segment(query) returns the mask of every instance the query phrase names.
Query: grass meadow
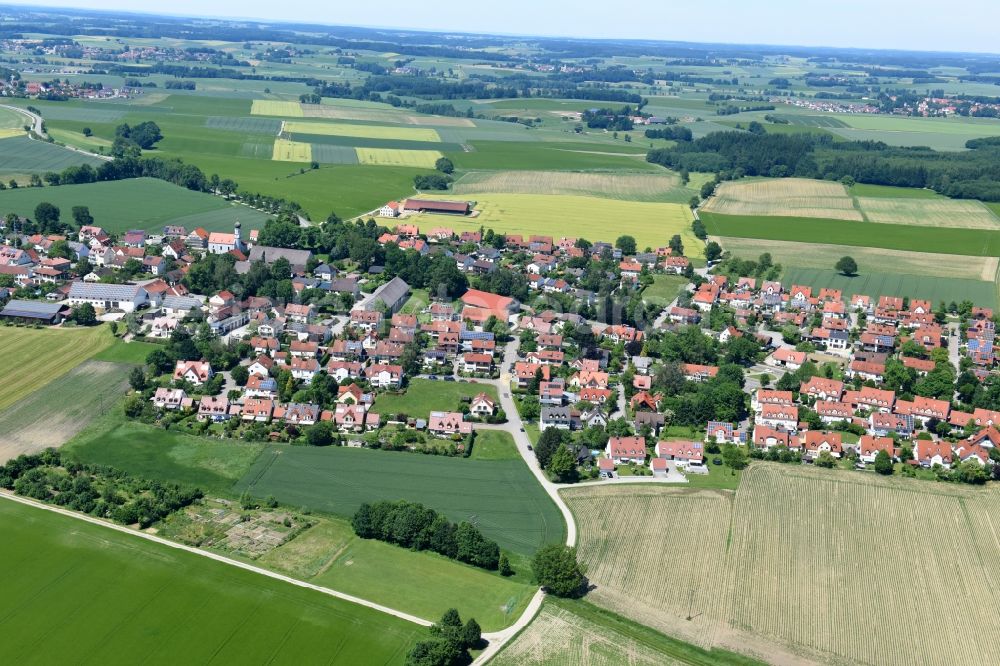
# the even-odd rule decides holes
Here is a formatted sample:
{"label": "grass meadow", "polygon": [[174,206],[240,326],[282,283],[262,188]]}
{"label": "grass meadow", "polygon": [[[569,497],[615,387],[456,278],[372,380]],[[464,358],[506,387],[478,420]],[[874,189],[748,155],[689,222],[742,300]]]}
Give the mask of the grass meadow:
{"label": "grass meadow", "polygon": [[457,218],[423,214],[416,218],[422,226],[446,226],[457,230],[487,228],[510,234],[544,234],[556,237],[582,237],[592,241],[613,242],[620,235],[627,233],[635,237],[639,248],[665,246],[673,234],[681,235],[687,255],[701,256],[703,243],[694,236],[691,230],[691,214],[688,206],[677,204],[625,201],[588,196],[528,194],[489,194],[469,193],[460,197],[453,195],[426,195],[425,198],[439,198],[475,201],[479,215],[475,217]]}
{"label": "grass meadow", "polygon": [[810,286],[815,289],[826,288],[841,289],[845,297],[855,294],[865,294],[877,299],[881,295],[902,296],[931,300],[935,305],[941,302],[960,302],[967,299],[980,306],[997,308],[997,285],[992,282],[954,278],[944,278],[927,275],[908,275],[895,273],[867,272],[848,277],[831,269],[788,267],[783,270],[781,279],[785,284]]}
{"label": "grass meadow", "polygon": [[98,225],[111,232],[118,233],[131,229],[141,229],[159,233],[165,224],[181,224],[190,229],[200,226],[210,231],[230,230],[237,219],[248,229],[261,228],[270,216],[247,206],[227,201],[219,197],[186,189],[158,179],[143,178],[40,188],[22,188],[0,192],[0,204],[7,210],[29,218],[34,216],[34,208],[42,201],[56,205],[60,210],[62,219],[70,220],[72,207],[78,205],[87,206]]}
{"label": "grass meadow", "polygon": [[[849,471],[826,470],[756,463],[746,471],[736,493],[632,486],[577,488],[563,492],[580,524],[580,557],[589,565],[588,576],[596,586],[588,600],[705,648],[720,647],[765,656],[769,662],[795,657],[828,663],[910,663],[913,656],[912,634],[936,636],[922,648],[923,663],[975,664],[1000,660],[1000,648],[936,629],[943,615],[961,626],[1000,606],[1000,592],[985,581],[989,553],[995,551],[1000,495],[995,489],[976,489]],[[892,576],[867,575],[874,563],[895,562],[903,553],[909,565],[905,586]],[[636,563],[685,562],[685,577],[675,585],[660,585],[663,566],[636,567]],[[878,631],[843,631],[843,618]],[[965,566],[949,568],[951,562],[965,562]]]}
{"label": "grass meadow", "polygon": [[644,301],[665,307],[674,300],[678,296],[688,283],[687,278],[675,275],[655,274],[653,284],[643,290],[642,295]]}
{"label": "grass meadow", "polygon": [[368,501],[404,499],[422,503],[447,515],[452,521],[471,521],[503,548],[527,556],[543,545],[561,541],[565,536],[565,526],[559,513],[522,460],[478,460],[338,447],[321,449],[301,447],[269,446],[234,488],[237,493],[247,490],[258,497],[273,496],[283,503],[350,517],[361,503]]}
{"label": "grass meadow", "polygon": [[0,526],[5,538],[0,553],[0,568],[18,573],[6,581],[0,603],[0,642],[10,663],[137,663],[161,664],[221,662],[247,664],[345,664],[370,663],[401,664],[412,644],[426,635],[425,628],[319,593],[79,520],[0,499]]}
{"label": "grass meadow", "polygon": [[112,344],[113,340],[108,327],[41,329],[1,326],[0,331],[0,346],[3,350],[5,362],[0,364],[0,410],[4,410],[23,398],[61,377]]}
{"label": "grass meadow", "polygon": [[426,419],[431,411],[459,411],[461,404],[461,399],[473,397],[483,391],[498,403],[497,390],[491,385],[483,385],[466,382],[447,382],[413,378],[405,392],[400,394],[384,393],[379,394],[373,409],[384,416],[392,414]]}
{"label": "grass meadow", "polygon": [[415,552],[379,541],[358,538],[347,521],[334,518],[318,518],[316,524],[292,540],[264,555],[257,564],[309,582],[361,597],[433,621],[437,619],[449,608],[458,608],[463,618],[475,617],[485,631],[495,631],[507,626],[520,615],[537,588],[524,581],[528,573],[516,580],[454,561],[431,552]]}

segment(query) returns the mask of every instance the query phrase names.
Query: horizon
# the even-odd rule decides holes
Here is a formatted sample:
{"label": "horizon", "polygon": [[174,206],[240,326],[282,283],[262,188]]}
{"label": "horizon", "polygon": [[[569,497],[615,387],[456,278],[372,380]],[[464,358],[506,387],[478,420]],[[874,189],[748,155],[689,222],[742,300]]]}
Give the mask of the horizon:
{"label": "horizon", "polygon": [[[416,15],[414,23],[378,23],[367,9],[355,7],[336,8],[337,18],[328,18],[308,9],[317,3],[308,2],[295,5],[296,13],[274,12],[274,5],[256,0],[243,1],[225,0],[217,4],[223,11],[205,14],[201,4],[190,0],[175,0],[168,4],[155,0],[139,11],[127,0],[85,0],[27,1],[3,4],[7,6],[40,10],[85,10],[149,16],[307,25],[331,28],[350,28],[539,39],[600,40],[813,49],[947,53],[963,55],[1000,55],[988,26],[1000,19],[1000,7],[985,0],[972,0],[972,8],[962,15],[977,14],[984,17],[971,26],[938,5],[929,2],[907,3],[900,0],[884,0],[873,7],[862,0],[846,0],[834,15],[812,14],[793,0],[776,0],[759,9],[734,0],[720,0],[730,20],[711,26],[678,21],[678,29],[657,36],[630,22],[628,31],[617,30],[596,16],[577,17],[576,30],[532,33],[505,18],[511,14],[524,14],[516,9],[539,10],[524,0],[514,0],[502,7],[501,17],[469,11],[466,4],[443,0],[451,9],[430,16]],[[673,10],[648,0],[639,0],[625,17],[654,14],[644,25]],[[892,20],[905,19],[924,12],[919,26],[903,26],[887,39],[880,27]],[[401,0],[383,0],[380,16],[405,14],[406,3]],[[941,25],[955,36],[928,43],[926,32],[937,33]],[[868,20],[859,25],[851,6],[868,13]],[[821,18],[822,22],[812,31],[802,30],[802,24]],[[830,32],[851,35],[838,43],[830,43]],[[790,21],[799,39],[783,39]],[[560,13],[559,7],[544,7],[541,11]],[[851,21],[852,25],[836,25],[843,19]],[[495,27],[491,30],[483,29],[484,24]]]}

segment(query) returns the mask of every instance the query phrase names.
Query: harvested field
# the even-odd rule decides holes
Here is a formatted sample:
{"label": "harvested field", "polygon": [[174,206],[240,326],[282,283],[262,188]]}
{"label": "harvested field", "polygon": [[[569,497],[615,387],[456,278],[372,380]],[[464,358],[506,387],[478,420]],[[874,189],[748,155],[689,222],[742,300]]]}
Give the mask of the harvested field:
{"label": "harvested field", "polygon": [[500,171],[496,172],[470,172],[461,177],[453,186],[454,194],[481,193],[496,193],[597,196],[604,198],[643,201],[662,201],[682,191],[690,199],[691,193],[681,185],[680,178],[672,173],[656,173],[541,171]]}
{"label": "harvested field", "polygon": [[78,433],[95,417],[116,403],[127,389],[127,378],[131,365],[90,360],[83,363],[61,377],[47,384],[0,412],[0,463],[22,454],[37,453],[49,447],[58,447]]}
{"label": "harvested field", "polygon": [[4,410],[23,398],[69,372],[74,368],[112,344],[113,339],[106,325],[90,328],[40,329],[5,327],[0,328],[0,346],[7,362],[0,364],[0,410]]}
{"label": "harvested field", "polygon": [[916,252],[854,246],[730,237],[722,237],[717,239],[724,249],[739,257],[754,260],[762,253],[769,252],[775,262],[786,266],[832,269],[837,260],[844,256],[851,256],[857,261],[860,275],[871,272],[894,273],[987,281],[992,282],[998,270],[998,257],[978,257],[926,252]]}
{"label": "harvested field", "polygon": [[[804,662],[910,665],[996,663],[1000,658],[1000,647],[992,642],[970,641],[960,632],[940,631],[941,618],[962,627],[1000,608],[1000,587],[988,573],[990,559],[998,547],[1000,492],[857,472],[755,463],[746,472],[735,495],[633,486],[578,488],[564,493],[581,525],[580,552],[596,585],[591,598],[636,620],[652,623],[707,647],[719,646],[765,656],[772,663]],[[683,562],[683,572],[664,581],[664,562]],[[905,582],[889,573],[892,562],[905,562]]]}
{"label": "harvested field", "polygon": [[387,139],[407,141],[440,142],[440,137],[435,130],[427,128],[418,128],[391,126],[361,125],[342,123],[304,122],[285,121],[281,132],[351,137],[358,138]]}
{"label": "harvested field", "polygon": [[253,100],[251,107],[251,115],[258,115],[286,117],[303,117],[302,105],[297,102],[274,100]]}
{"label": "harvested field", "polygon": [[587,196],[527,194],[470,194],[464,196],[428,194],[426,198],[476,201],[477,217],[438,216],[425,214],[415,217],[423,227],[443,226],[458,230],[479,229],[481,225],[499,232],[524,235],[544,234],[556,237],[582,237],[592,241],[614,242],[619,235],[627,233],[635,238],[639,248],[664,246],[675,233],[681,235],[686,255],[700,258],[704,244],[692,234],[690,209],[683,204],[624,201]]}
{"label": "harvested field", "polygon": [[731,215],[793,216],[860,221],[864,219],[843,185],[834,182],[792,178],[766,180],[730,181],[720,184],[716,193],[702,208],[707,212]]}
{"label": "harvested field", "polygon": [[871,222],[876,223],[971,229],[988,229],[995,230],[1000,228],[1000,220],[985,205],[978,201],[943,199],[877,198],[859,197],[858,201],[865,216]]}
{"label": "harvested field", "polygon": [[308,162],[312,161],[312,155],[311,144],[307,143],[286,140],[278,138],[274,140],[272,156],[271,159],[275,161],[298,162]]}
{"label": "harvested field", "polygon": [[357,155],[358,163],[371,165],[428,168],[433,168],[437,160],[443,157],[442,152],[430,150],[413,150],[370,148],[359,148],[355,149]]}

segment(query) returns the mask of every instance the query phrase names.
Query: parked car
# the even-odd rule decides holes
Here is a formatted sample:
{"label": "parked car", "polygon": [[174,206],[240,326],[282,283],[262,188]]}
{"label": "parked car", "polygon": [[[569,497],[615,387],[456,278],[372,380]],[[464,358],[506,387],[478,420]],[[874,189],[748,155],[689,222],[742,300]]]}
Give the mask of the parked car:
{"label": "parked car", "polygon": [[430,380],[435,381],[439,378],[435,375],[429,375],[428,378]]}
{"label": "parked car", "polygon": [[714,465],[719,466],[723,464],[723,462],[721,458],[717,457],[712,460],[712,461]]}
{"label": "parked car", "polygon": [[455,377],[453,376],[446,376],[442,379],[444,379],[444,381],[455,381]]}

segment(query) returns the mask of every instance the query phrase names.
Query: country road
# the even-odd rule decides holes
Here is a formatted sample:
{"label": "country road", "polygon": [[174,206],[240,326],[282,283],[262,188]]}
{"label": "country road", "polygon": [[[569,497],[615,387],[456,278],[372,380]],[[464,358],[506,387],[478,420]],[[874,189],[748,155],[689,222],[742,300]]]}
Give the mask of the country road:
{"label": "country road", "polygon": [[[49,139],[43,128],[44,119],[37,114],[20,107],[10,105],[0,104],[0,108],[11,110],[19,113],[27,117],[31,120],[31,126],[32,132],[43,140]],[[65,149],[105,161],[111,161],[113,158],[109,156],[91,152],[71,145],[63,145]]]}

